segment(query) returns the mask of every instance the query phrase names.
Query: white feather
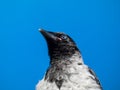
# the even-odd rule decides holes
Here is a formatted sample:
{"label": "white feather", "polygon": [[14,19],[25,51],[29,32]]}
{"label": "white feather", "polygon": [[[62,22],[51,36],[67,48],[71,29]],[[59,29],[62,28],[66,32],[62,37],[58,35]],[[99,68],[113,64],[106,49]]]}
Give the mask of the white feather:
{"label": "white feather", "polygon": [[[60,90],[101,90],[99,85],[98,85],[94,79],[95,78],[88,70],[88,66],[83,63],[82,57],[80,57],[79,53],[75,53],[71,58],[72,59],[70,59],[73,63],[69,65],[67,69],[70,74],[71,72],[71,75],[68,79],[67,77],[67,81],[63,82],[62,87],[61,86]],[[44,80],[44,77],[41,81],[40,80],[36,86],[36,90],[58,90],[60,89],[56,86],[55,82],[51,83],[46,80]],[[82,63],[82,65],[78,65],[78,63]]]}

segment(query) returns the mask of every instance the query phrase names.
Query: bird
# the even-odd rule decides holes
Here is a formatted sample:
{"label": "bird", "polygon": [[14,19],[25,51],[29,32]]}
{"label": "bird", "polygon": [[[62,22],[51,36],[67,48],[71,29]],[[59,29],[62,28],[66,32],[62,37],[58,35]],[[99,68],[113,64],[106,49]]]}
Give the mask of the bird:
{"label": "bird", "polygon": [[99,80],[94,72],[88,65],[84,64],[82,55],[76,44],[72,38],[68,35],[62,32],[53,32],[42,29],[41,28],[40,32],[43,36],[45,39],[47,43],[48,48],[48,52],[50,59],[49,66],[45,73],[45,74],[41,80],[40,79],[36,85],[36,90],[103,90],[102,86],[101,85]]}

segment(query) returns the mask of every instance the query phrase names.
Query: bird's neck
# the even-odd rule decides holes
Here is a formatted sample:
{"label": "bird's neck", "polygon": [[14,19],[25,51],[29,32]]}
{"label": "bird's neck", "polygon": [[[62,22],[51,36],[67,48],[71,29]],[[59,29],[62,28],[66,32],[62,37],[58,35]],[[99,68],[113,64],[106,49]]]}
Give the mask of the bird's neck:
{"label": "bird's neck", "polygon": [[76,61],[74,60],[78,61],[77,60],[82,64],[83,64],[83,61],[81,59],[81,55],[79,51],[74,51],[76,52],[68,53],[70,52],[66,53],[65,52],[63,53],[57,53],[53,54],[50,58],[50,64],[53,65],[63,62],[67,63],[67,61]]}
{"label": "bird's neck", "polygon": [[71,57],[63,57],[62,55],[62,58],[56,58],[58,59],[52,58],[51,61],[50,65],[45,76],[45,80],[49,81],[50,82],[55,82],[59,89],[61,89],[59,88],[63,85],[62,84],[64,80],[65,82],[71,73],[67,71],[70,71],[70,67],[73,67],[77,65],[83,65],[82,57],[81,56],[80,52],[76,51]]}
{"label": "bird's neck", "polygon": [[50,64],[52,64],[56,62],[57,60],[57,62],[63,60],[69,60],[77,51],[78,56],[80,56],[80,52],[76,45],[72,45],[66,44],[62,43],[64,44],[57,44],[59,45],[53,44],[48,44],[49,53],[50,59]]}

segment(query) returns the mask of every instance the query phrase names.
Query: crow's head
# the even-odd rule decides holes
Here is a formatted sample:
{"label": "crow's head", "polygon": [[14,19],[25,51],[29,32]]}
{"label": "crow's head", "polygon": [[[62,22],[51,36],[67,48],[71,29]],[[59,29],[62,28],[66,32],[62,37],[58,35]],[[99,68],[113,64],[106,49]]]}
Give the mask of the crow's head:
{"label": "crow's head", "polygon": [[67,34],[59,32],[54,32],[46,31],[42,29],[41,31],[40,29],[40,31],[45,38],[46,39],[49,51],[50,58],[53,59],[65,58],[66,57],[71,56],[76,52],[74,51],[79,51],[75,43],[72,39],[73,38],[70,38]]}

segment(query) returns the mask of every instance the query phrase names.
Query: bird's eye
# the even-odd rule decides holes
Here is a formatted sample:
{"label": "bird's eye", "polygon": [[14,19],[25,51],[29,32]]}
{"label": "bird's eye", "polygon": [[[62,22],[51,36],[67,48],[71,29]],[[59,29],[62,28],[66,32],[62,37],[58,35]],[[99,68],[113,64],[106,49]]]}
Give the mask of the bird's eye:
{"label": "bird's eye", "polygon": [[66,38],[67,40],[67,36],[63,35],[62,34],[60,38],[65,40]]}

